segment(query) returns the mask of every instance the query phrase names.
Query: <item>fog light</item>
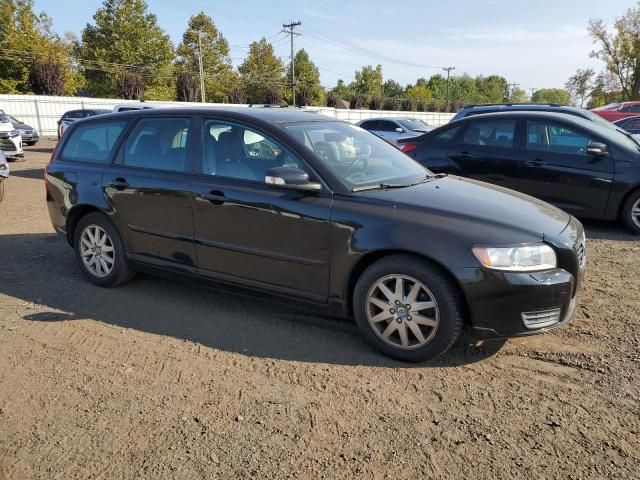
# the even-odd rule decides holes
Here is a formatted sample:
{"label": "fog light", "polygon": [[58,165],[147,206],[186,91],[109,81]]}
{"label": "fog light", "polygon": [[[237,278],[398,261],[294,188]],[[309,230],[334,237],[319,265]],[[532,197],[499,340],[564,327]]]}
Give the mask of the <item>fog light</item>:
{"label": "fog light", "polygon": [[560,322],[561,308],[556,308],[552,309],[532,312],[522,312],[522,319],[526,328],[533,330],[552,326]]}

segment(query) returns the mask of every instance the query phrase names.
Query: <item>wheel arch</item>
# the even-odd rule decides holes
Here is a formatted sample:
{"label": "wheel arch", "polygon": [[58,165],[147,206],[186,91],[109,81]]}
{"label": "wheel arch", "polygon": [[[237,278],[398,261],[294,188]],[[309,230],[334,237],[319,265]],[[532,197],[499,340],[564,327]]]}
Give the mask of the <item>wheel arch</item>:
{"label": "wheel arch", "polygon": [[69,212],[66,217],[66,226],[65,226],[67,241],[73,247],[76,228],[81,219],[87,215],[94,212],[105,213],[100,209],[94,205],[86,204],[80,204],[74,206]]}
{"label": "wheel arch", "polygon": [[434,265],[444,273],[450,279],[457,290],[463,302],[463,312],[465,325],[469,325],[470,321],[469,308],[466,296],[459,282],[453,273],[440,262],[427,255],[405,250],[397,249],[382,249],[369,252],[361,257],[350,271],[346,284],[344,296],[345,314],[349,317],[353,317],[353,296],[356,285],[363,272],[371,265],[377,261],[388,256],[395,255],[402,255],[418,257],[428,261]]}
{"label": "wheel arch", "polygon": [[640,184],[636,184],[627,191],[623,196],[618,206],[617,211],[617,218],[620,219],[622,218],[623,209],[630,197],[635,194],[640,192]]}

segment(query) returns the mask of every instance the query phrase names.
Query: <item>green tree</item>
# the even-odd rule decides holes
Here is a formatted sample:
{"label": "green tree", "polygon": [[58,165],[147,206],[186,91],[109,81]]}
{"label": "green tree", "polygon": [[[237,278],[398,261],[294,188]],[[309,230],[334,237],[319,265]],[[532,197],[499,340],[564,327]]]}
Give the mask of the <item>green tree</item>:
{"label": "green tree", "polygon": [[267,97],[272,99],[276,97],[276,91],[280,90],[280,98],[285,85],[284,74],[284,68],[282,60],[274,54],[273,46],[264,37],[261,40],[250,44],[248,56],[239,67],[238,70],[246,87],[247,98],[250,103],[263,103],[267,102]]}
{"label": "green tree", "polygon": [[198,57],[199,41],[199,35],[202,48],[202,60],[205,77],[205,95],[207,101],[216,102],[221,102],[227,99],[233,82],[232,65],[229,53],[229,46],[227,41],[216,27],[212,19],[202,12],[189,18],[188,27],[183,36],[182,41],[176,50],[178,71],[187,72],[197,76],[199,69]]}
{"label": "green tree", "polygon": [[422,84],[420,85],[412,86],[405,91],[405,97],[413,100],[416,105],[422,102],[428,102],[432,97],[431,91],[428,86]]}
{"label": "green tree", "polygon": [[485,103],[503,103],[508,99],[509,95],[508,81],[503,77],[496,75],[492,75],[487,77],[479,76],[476,79],[476,83],[481,101]]}
{"label": "green tree", "polygon": [[578,69],[574,75],[569,78],[564,87],[570,92],[574,103],[582,108],[584,105],[586,100],[589,96],[594,86],[593,83],[593,78],[595,75],[594,69]]}
{"label": "green tree", "polygon": [[[0,93],[26,93],[32,91],[32,84],[29,80],[31,73],[37,70],[42,71],[43,62],[47,63],[50,72],[56,71],[58,86],[54,89],[56,93],[74,94],[83,84],[82,76],[74,69],[71,60],[72,43],[53,33],[51,20],[45,13],[35,14],[32,0],[0,0],[0,51],[8,57],[0,61]],[[63,81],[63,86],[60,90],[59,81]]]}
{"label": "green tree", "polygon": [[347,101],[351,101],[354,95],[354,93],[350,85],[345,84],[344,80],[339,79],[336,85],[330,92],[332,96],[338,99],[346,100]]}
{"label": "green tree", "polygon": [[[106,0],[94,16],[95,25],[87,24],[82,34],[82,41],[78,49],[78,55],[83,66],[88,83],[87,90],[95,96],[113,97],[118,95],[118,85],[140,74],[143,80],[144,98],[149,99],[175,99],[175,81],[173,77],[174,50],[168,35],[158,26],[156,16],[148,12],[148,8],[145,0]],[[133,75],[127,75],[127,71],[133,71]]]}
{"label": "green tree", "polygon": [[607,71],[605,71],[596,76],[587,107],[591,109],[594,108],[618,101],[621,97],[621,89],[617,77]]}
{"label": "green tree", "polygon": [[[303,48],[296,53],[294,59],[296,90],[296,103],[299,105],[314,105],[319,106],[325,104],[325,95],[324,90],[320,84],[320,73],[318,67],[311,61],[307,52]],[[291,78],[291,65],[289,64],[287,68],[286,76],[287,80]],[[291,102],[290,90],[287,88],[287,100]]]}
{"label": "green tree", "polygon": [[615,21],[613,34],[609,31],[604,21],[599,19],[590,21],[589,32],[598,48],[591,53],[593,57],[598,58],[604,62],[608,71],[616,77],[621,88],[622,94],[621,100],[640,100],[640,2],[635,8],[631,8],[620,18]]}
{"label": "green tree", "polygon": [[453,78],[452,82],[453,100],[465,104],[477,103],[482,101],[479,96],[478,88],[475,79],[466,74]]}
{"label": "green tree", "polygon": [[383,91],[383,83],[382,66],[378,65],[374,69],[370,64],[369,66],[365,66],[359,71],[355,71],[355,78],[350,87],[356,95],[358,94],[366,99],[372,98],[376,96],[381,96]]}
{"label": "green tree", "polygon": [[386,98],[399,98],[403,97],[404,93],[404,88],[395,80],[390,79],[385,81],[382,88],[383,90],[383,96]]}
{"label": "green tree", "polygon": [[535,103],[551,103],[563,105],[571,105],[571,95],[567,90],[559,88],[549,88],[547,89],[541,89],[535,91],[532,97],[532,101]]}
{"label": "green tree", "polygon": [[[440,74],[436,74],[431,77],[428,81],[427,85],[435,98],[442,99],[446,97],[447,80],[444,76]],[[417,85],[419,84],[421,79],[418,79]]]}
{"label": "green tree", "polygon": [[507,100],[511,103],[525,103],[529,102],[530,99],[525,90],[524,90],[520,88],[515,88],[514,90],[510,92],[509,99]]}

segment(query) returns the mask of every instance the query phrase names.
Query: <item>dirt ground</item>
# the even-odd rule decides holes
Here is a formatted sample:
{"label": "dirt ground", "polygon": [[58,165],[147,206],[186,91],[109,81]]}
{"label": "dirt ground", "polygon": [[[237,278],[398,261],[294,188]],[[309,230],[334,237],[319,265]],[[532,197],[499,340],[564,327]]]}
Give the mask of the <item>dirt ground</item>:
{"label": "dirt ground", "polygon": [[576,317],[564,330],[533,338],[478,344],[466,336],[446,357],[432,364],[411,366],[391,361],[370,350],[361,340],[353,324],[320,317],[308,309],[253,297],[250,293],[219,290],[144,275],[118,289],[100,289],[82,279],[68,244],[51,230],[44,200],[43,170],[53,144],[45,141],[26,151],[26,162],[14,163],[0,212],[0,478],[77,479],[350,478],[571,478],[640,479],[640,241],[613,224],[587,223],[589,266]]}

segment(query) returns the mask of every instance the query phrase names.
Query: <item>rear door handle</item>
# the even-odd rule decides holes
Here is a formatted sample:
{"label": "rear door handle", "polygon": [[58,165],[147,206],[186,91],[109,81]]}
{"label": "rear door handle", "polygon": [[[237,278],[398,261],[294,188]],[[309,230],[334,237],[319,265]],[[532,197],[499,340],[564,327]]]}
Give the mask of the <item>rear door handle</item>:
{"label": "rear door handle", "polygon": [[119,177],[112,181],[109,185],[109,186],[116,189],[117,190],[123,190],[130,186],[128,182],[127,182],[125,178]]}
{"label": "rear door handle", "polygon": [[523,165],[529,167],[540,167],[548,165],[546,164],[548,163],[540,159],[538,159],[531,161],[527,161],[523,162]]}
{"label": "rear door handle", "polygon": [[206,200],[215,205],[222,205],[226,200],[224,193],[220,191],[215,190],[208,193],[201,194],[199,198]]}

